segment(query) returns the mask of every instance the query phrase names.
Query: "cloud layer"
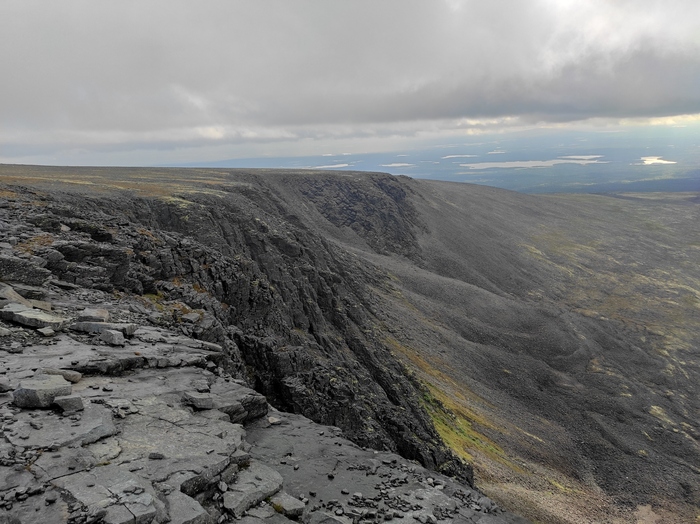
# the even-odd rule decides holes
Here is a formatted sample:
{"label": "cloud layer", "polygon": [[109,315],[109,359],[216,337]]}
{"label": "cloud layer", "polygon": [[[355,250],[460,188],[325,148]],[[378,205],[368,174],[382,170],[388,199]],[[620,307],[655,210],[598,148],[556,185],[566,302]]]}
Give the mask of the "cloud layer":
{"label": "cloud layer", "polygon": [[537,123],[562,123],[592,119],[653,118],[700,113],[700,4],[696,1],[614,0],[500,0],[487,3],[479,0],[418,1],[407,0],[336,2],[306,1],[184,2],[179,0],[104,2],[85,0],[46,2],[27,0],[0,4],[0,124],[0,159],[72,151],[128,151],[214,148],[207,154],[225,154],[226,145],[286,143],[365,137],[385,137],[488,129]]}

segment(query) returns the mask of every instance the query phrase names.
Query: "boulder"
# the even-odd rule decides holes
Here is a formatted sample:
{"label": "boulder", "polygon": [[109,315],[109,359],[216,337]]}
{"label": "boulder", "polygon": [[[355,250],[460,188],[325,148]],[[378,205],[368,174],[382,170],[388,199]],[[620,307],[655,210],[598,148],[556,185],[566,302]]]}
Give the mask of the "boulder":
{"label": "boulder", "polygon": [[69,395],[65,396],[59,396],[54,399],[54,403],[61,408],[64,412],[68,412],[70,413],[84,410],[84,406],[83,399],[78,395]]}
{"label": "boulder", "polygon": [[284,492],[280,492],[270,498],[270,502],[275,510],[291,518],[296,518],[302,515],[306,505],[300,500]]}
{"label": "boulder", "polygon": [[48,375],[40,374],[30,379],[26,379],[19,383],[19,387],[13,392],[14,400],[14,404],[23,408],[49,408],[54,401],[56,397],[70,395],[72,392],[72,385],[60,375]]}
{"label": "boulder", "polygon": [[80,322],[107,322],[110,317],[108,310],[101,308],[85,308],[80,312],[77,320]]}
{"label": "boulder", "polygon": [[166,498],[167,505],[170,518],[170,524],[212,524],[216,521],[207,513],[197,501],[177,490],[173,490]]}
{"label": "boulder", "polygon": [[198,409],[203,410],[214,409],[214,400],[211,394],[207,393],[202,393],[194,391],[186,391],[183,395],[183,399],[184,403],[192,406]]}
{"label": "boulder", "polygon": [[100,333],[100,339],[110,345],[115,346],[123,346],[126,344],[124,334],[120,331],[110,329],[106,329]]}
{"label": "boulder", "polygon": [[76,383],[80,381],[83,375],[78,371],[62,369],[50,368],[41,368],[38,372],[38,374],[53,375],[57,375],[61,376],[66,380],[72,383]]}
{"label": "boulder", "polygon": [[49,270],[39,267],[33,261],[4,254],[0,256],[0,279],[6,282],[16,282],[33,286],[41,286],[52,275]]}

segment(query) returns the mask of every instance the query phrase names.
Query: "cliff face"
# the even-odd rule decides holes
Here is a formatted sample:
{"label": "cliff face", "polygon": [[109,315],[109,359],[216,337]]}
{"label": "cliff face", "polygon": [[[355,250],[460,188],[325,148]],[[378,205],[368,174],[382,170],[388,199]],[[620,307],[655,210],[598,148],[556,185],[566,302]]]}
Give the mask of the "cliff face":
{"label": "cliff face", "polygon": [[[234,171],[214,170],[58,169],[5,168],[8,196],[21,195],[22,205],[12,206],[12,221],[31,223],[35,229],[14,240],[53,277],[86,288],[133,295],[160,311],[151,321],[223,347],[226,371],[245,380],[279,409],[302,414],[317,422],[339,426],[351,440],[363,446],[392,451],[471,483],[475,463],[480,482],[495,496],[529,517],[547,522],[582,522],[611,514],[621,522],[635,522],[636,507],[654,503],[658,515],[685,518],[698,503],[698,395],[697,322],[689,315],[700,279],[692,264],[680,263],[698,236],[692,225],[698,206],[689,200],[654,205],[627,200],[530,197],[488,188],[417,181],[383,174]],[[690,310],[672,305],[686,301]]]}
{"label": "cliff face", "polygon": [[[164,200],[121,195],[117,199],[67,194],[47,199],[39,216],[31,209],[16,220],[29,219],[52,238],[49,243],[32,247],[33,254],[46,260],[46,268],[59,279],[87,287],[145,295],[155,302],[178,301],[190,308],[206,311],[207,319],[186,333],[224,346],[233,358],[231,371],[247,379],[279,409],[301,413],[320,423],[339,426],[359,445],[396,452],[472,483],[472,470],[445,448],[419,402],[420,388],[377,337],[373,312],[377,305],[369,287],[383,285],[384,274],[354,258],[293,218],[293,213],[262,184],[244,186],[241,191],[225,191]],[[372,224],[393,219],[393,214],[384,210],[379,218],[368,213],[362,231],[372,230]],[[359,196],[347,206],[366,205],[382,210],[381,202],[366,203]],[[402,240],[387,232],[388,243],[399,247]],[[398,225],[390,224],[396,236],[404,233]],[[377,243],[386,237],[382,231],[373,237]],[[171,312],[178,321],[179,310]]]}

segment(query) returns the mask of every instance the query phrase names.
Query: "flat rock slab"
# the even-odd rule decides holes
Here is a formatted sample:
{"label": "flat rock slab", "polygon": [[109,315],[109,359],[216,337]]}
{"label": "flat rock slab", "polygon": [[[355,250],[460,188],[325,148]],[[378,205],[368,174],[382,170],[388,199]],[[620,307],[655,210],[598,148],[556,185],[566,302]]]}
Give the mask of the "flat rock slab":
{"label": "flat rock slab", "polygon": [[186,391],[183,395],[183,402],[194,407],[194,408],[202,410],[207,410],[214,409],[214,400],[211,394],[207,393],[202,393],[195,391]]}
{"label": "flat rock slab", "polygon": [[197,501],[179,491],[175,490],[166,497],[166,505],[171,519],[169,524],[214,524],[215,521]]}
{"label": "flat rock slab", "polygon": [[39,425],[36,419],[26,412],[21,412],[16,415],[17,420],[5,434],[5,438],[15,446],[46,448],[62,447],[78,443],[88,444],[116,433],[117,429],[114,424],[111,411],[103,406],[91,404],[85,408],[78,420],[48,414]]}
{"label": "flat rock slab", "polygon": [[120,331],[124,336],[129,337],[133,335],[138,328],[138,325],[131,323],[121,323],[99,322],[76,322],[70,326],[70,329],[77,331],[89,333],[101,333],[108,330]]}
{"label": "flat rock slab", "polygon": [[22,304],[27,307],[32,307],[31,302],[26,298],[17,293],[13,286],[0,282],[0,299],[4,299],[9,301],[9,302]]}
{"label": "flat rock slab", "polygon": [[11,303],[0,309],[0,318],[29,327],[38,328],[50,328],[54,330],[59,330],[67,323],[67,319],[37,309],[33,309],[22,304],[15,303]]}
{"label": "flat rock slab", "polygon": [[283,477],[285,492],[296,496],[303,495],[309,499],[299,519],[308,524],[348,524],[365,511],[374,511],[374,521],[390,520],[399,524],[450,522],[462,524],[526,524],[526,520],[501,511],[479,492],[391,453],[366,451],[341,436],[341,432],[336,428],[320,426],[299,415],[284,413],[285,424],[271,425],[265,418],[247,425],[247,439],[253,446],[250,451],[253,463],[259,461],[273,465]]}
{"label": "flat rock slab", "polygon": [[292,496],[285,492],[279,492],[270,498],[270,502],[275,510],[291,518],[296,518],[301,516],[306,506],[301,500]]}
{"label": "flat rock slab", "polygon": [[160,501],[150,482],[118,466],[110,465],[95,468],[90,471],[80,472],[55,479],[52,483],[57,487],[67,491],[77,500],[90,509],[106,509],[104,522],[108,524],[126,523],[141,524],[151,523],[155,518],[162,523],[168,515],[165,505]]}
{"label": "flat rock slab", "polygon": [[91,469],[96,466],[96,460],[93,454],[85,448],[77,447],[79,448],[65,448],[55,451],[48,451],[41,454],[31,467],[31,471],[42,481],[53,480],[68,475]]}
{"label": "flat rock slab", "polygon": [[109,311],[103,308],[84,308],[79,314],[77,320],[79,322],[107,322],[110,317]]}
{"label": "flat rock slab", "polygon": [[251,461],[249,467],[239,473],[236,484],[229,486],[229,490],[224,495],[224,507],[237,517],[241,517],[243,513],[253,506],[258,504],[265,499],[276,493],[281,489],[283,480],[279,472],[257,461]]}
{"label": "flat rock slab", "polygon": [[214,408],[227,414],[231,417],[231,422],[250,422],[266,415],[268,411],[268,405],[266,397],[244,386],[231,382],[218,381],[211,385],[210,391],[214,400]]}
{"label": "flat rock slab", "polygon": [[34,378],[26,379],[21,381],[18,388],[13,392],[14,402],[15,405],[22,408],[47,408],[52,405],[56,397],[70,395],[72,391],[71,383],[67,381],[60,375],[48,375],[38,374]]}

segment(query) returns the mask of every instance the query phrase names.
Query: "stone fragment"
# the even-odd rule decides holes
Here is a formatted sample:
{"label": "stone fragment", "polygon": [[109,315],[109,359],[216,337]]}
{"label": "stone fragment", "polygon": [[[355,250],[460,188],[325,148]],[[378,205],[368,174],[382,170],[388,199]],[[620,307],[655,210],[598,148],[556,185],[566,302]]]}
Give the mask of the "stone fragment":
{"label": "stone fragment", "polygon": [[0,282],[0,299],[4,299],[14,303],[18,303],[23,305],[27,307],[31,307],[30,301],[25,298],[15,291],[14,287],[7,284]]}
{"label": "stone fragment", "polygon": [[26,379],[20,382],[19,386],[13,393],[15,406],[25,408],[49,408],[57,396],[63,396],[70,395],[72,391],[71,384],[61,376],[57,375],[46,375],[40,374],[30,379]]}
{"label": "stone fragment", "polygon": [[66,319],[40,310],[29,308],[21,304],[11,303],[0,309],[0,318],[24,325],[29,327],[40,328],[49,327],[55,330],[61,329],[66,324]]}
{"label": "stone fragment", "polygon": [[69,413],[84,410],[84,403],[82,398],[78,395],[68,395],[54,398],[54,403],[58,406],[65,412]]}
{"label": "stone fragment", "polygon": [[61,376],[66,380],[72,383],[76,383],[80,381],[83,375],[78,371],[62,369],[50,368],[43,368],[38,371],[38,374],[53,375],[57,375]]}
{"label": "stone fragment", "polygon": [[0,337],[10,336],[12,332],[8,329],[3,327],[0,327]]}
{"label": "stone fragment", "polygon": [[47,295],[47,291],[45,287],[32,286],[24,284],[17,283],[13,283],[12,287],[17,294],[24,298],[28,300],[45,300]]}
{"label": "stone fragment", "polygon": [[270,498],[270,502],[275,510],[291,518],[295,518],[301,516],[305,508],[305,504],[298,499],[284,492],[280,492]]}
{"label": "stone fragment", "polygon": [[170,519],[169,524],[213,524],[213,520],[197,501],[177,490],[173,490],[166,498]]}
{"label": "stone fragment", "polygon": [[214,408],[214,401],[212,395],[208,393],[202,393],[194,391],[186,391],[183,395],[183,399],[184,403],[192,406],[197,409],[206,410]]}
{"label": "stone fragment", "polygon": [[126,344],[123,333],[120,331],[108,329],[101,332],[100,339],[110,345],[117,346],[123,346]]}
{"label": "stone fragment", "polygon": [[195,323],[199,321],[201,317],[199,313],[192,312],[194,313],[190,313],[182,315],[181,319],[185,322],[191,323]]}
{"label": "stone fragment", "polygon": [[85,308],[79,313],[77,321],[80,322],[107,322],[110,317],[109,311],[103,308]]}
{"label": "stone fragment", "polygon": [[69,327],[73,330],[89,333],[101,333],[107,330],[113,330],[120,331],[124,336],[129,337],[133,335],[138,328],[137,324],[127,323],[94,322],[76,322]]}
{"label": "stone fragment", "polygon": [[0,380],[0,393],[5,393],[13,390],[12,386],[7,381],[3,379],[4,380]]}
{"label": "stone fragment", "polygon": [[31,299],[30,302],[33,308],[34,308],[45,311],[51,311],[53,307],[51,303],[47,301]]}
{"label": "stone fragment", "polygon": [[52,328],[48,327],[43,327],[45,328],[38,328],[36,331],[45,337],[50,337],[55,335],[55,331]]}

